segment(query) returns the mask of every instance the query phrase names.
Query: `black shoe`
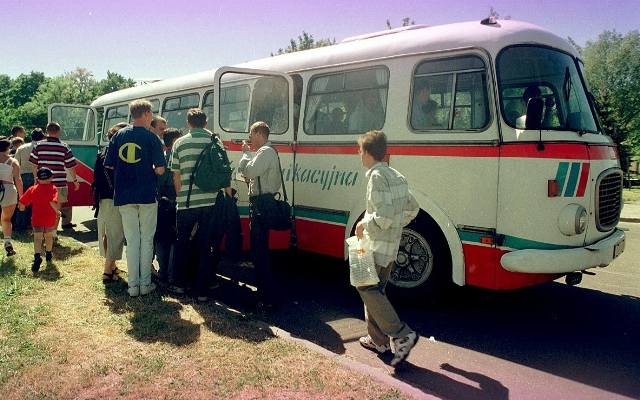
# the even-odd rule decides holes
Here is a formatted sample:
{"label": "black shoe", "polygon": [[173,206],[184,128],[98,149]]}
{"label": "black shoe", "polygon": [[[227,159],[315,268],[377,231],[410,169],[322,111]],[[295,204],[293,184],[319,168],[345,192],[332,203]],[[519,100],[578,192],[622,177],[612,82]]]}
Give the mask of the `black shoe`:
{"label": "black shoe", "polygon": [[52,261],[53,256],[51,251],[47,251],[45,257],[47,263],[53,262]]}
{"label": "black shoe", "polygon": [[34,274],[38,272],[40,268],[41,262],[42,264],[42,258],[40,257],[36,257],[33,262],[32,265],[31,269]]}
{"label": "black shoe", "polygon": [[67,224],[62,224],[62,229],[70,229],[76,227],[77,225],[73,223],[69,223]]}

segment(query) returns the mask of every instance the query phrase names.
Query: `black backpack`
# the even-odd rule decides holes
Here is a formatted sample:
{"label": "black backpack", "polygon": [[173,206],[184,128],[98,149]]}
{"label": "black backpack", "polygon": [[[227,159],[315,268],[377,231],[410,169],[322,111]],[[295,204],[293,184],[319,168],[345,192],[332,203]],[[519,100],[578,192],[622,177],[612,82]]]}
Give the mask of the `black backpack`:
{"label": "black backpack", "polygon": [[216,136],[212,136],[211,142],[206,145],[200,154],[196,162],[190,178],[189,189],[187,196],[186,206],[189,207],[190,197],[193,185],[197,185],[203,191],[213,193],[230,186],[232,167],[225,150],[223,146]]}

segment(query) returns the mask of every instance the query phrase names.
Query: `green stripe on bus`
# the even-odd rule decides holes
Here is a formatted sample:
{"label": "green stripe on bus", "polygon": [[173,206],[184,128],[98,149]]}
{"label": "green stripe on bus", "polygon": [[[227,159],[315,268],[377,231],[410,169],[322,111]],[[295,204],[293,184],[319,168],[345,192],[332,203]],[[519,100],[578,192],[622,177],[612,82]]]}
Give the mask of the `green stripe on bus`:
{"label": "green stripe on bus", "polygon": [[575,163],[571,163],[571,169],[569,174],[569,178],[566,189],[564,193],[564,197],[573,197],[575,192],[576,187],[579,175],[581,163],[577,162],[573,162]]}
{"label": "green stripe on bus", "polygon": [[312,219],[329,222],[337,223],[342,224],[346,224],[348,220],[348,213],[342,212],[335,212],[329,211],[315,210],[304,208],[300,209],[296,208],[295,211],[295,215],[299,217]]}
{"label": "green stripe on bus", "polygon": [[562,191],[564,187],[566,176],[569,164],[568,162],[560,162],[558,168],[555,180],[557,180],[559,193],[562,193]]}

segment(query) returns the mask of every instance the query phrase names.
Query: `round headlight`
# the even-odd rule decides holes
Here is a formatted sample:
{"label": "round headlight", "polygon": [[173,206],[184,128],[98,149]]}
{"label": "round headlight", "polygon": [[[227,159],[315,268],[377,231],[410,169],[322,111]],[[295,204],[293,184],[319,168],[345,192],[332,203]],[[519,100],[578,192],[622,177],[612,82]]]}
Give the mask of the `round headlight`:
{"label": "round headlight", "polygon": [[564,235],[571,236],[584,233],[588,222],[588,214],[585,208],[578,204],[569,204],[562,209],[558,218],[558,225],[560,230]]}

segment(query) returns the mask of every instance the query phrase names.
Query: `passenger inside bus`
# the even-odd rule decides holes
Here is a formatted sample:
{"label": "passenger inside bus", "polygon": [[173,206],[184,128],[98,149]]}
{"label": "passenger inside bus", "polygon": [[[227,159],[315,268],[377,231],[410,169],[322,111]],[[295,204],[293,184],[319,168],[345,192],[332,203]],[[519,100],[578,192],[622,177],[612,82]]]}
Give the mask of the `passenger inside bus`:
{"label": "passenger inside bus", "polygon": [[416,88],[413,104],[411,123],[413,128],[418,129],[423,129],[441,125],[437,119],[436,113],[438,107],[438,103],[431,99],[431,89],[427,81],[422,81]]}
{"label": "passenger inside bus", "polygon": [[384,123],[384,110],[377,92],[379,90],[369,90],[364,93],[364,95],[349,118],[349,132],[366,132],[373,129],[380,129]]}

